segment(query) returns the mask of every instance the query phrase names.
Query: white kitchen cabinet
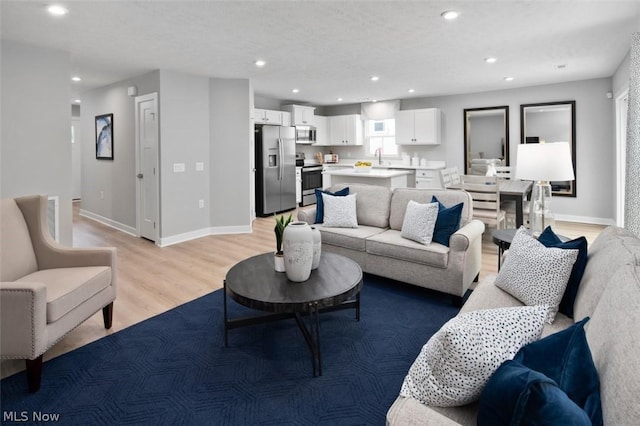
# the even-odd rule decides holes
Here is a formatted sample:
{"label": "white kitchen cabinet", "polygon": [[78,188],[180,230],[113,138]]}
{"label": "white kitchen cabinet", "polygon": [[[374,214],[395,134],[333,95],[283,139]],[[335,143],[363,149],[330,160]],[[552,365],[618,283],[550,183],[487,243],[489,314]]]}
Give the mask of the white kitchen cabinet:
{"label": "white kitchen cabinet", "polygon": [[439,174],[439,170],[425,170],[417,169],[416,172],[416,188],[431,188],[429,189],[438,188],[444,188],[440,180]]}
{"label": "white kitchen cabinet", "polygon": [[424,109],[398,111],[395,116],[396,122],[396,145],[437,145],[441,143],[441,133],[442,121],[441,110],[434,108]]}
{"label": "white kitchen cabinet", "polygon": [[289,112],[283,111],[281,112],[282,116],[282,126],[290,126],[292,125],[291,120],[291,113]]}
{"label": "white kitchen cabinet", "polygon": [[254,123],[257,124],[283,125],[282,111],[270,110],[264,109],[254,108]]}
{"label": "white kitchen cabinet", "polygon": [[314,126],[314,115],[315,107],[296,105],[286,105],[282,108],[291,113],[291,124],[295,126],[297,125],[306,126]]}
{"label": "white kitchen cabinet", "polygon": [[316,142],[314,145],[324,146],[329,145],[329,138],[328,117],[323,116],[319,116],[315,115],[314,119],[316,131]]}
{"label": "white kitchen cabinet", "polygon": [[361,117],[359,114],[349,114],[351,115],[330,116],[328,122],[329,132],[330,138],[327,145],[336,145],[343,146],[347,145],[352,146],[356,146],[363,145],[363,127]]}
{"label": "white kitchen cabinet", "polygon": [[302,167],[296,167],[296,204],[299,206],[302,201]]}

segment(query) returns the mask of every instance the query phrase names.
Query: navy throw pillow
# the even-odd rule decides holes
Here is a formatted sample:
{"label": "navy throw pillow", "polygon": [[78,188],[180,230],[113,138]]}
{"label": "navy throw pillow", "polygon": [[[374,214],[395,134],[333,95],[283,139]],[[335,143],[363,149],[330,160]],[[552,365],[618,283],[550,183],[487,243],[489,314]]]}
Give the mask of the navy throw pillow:
{"label": "navy throw pillow", "polygon": [[521,425],[591,425],[590,419],[587,414],[558,387],[557,383],[541,373],[533,370],[516,361],[507,360],[493,374],[480,397],[477,421],[478,426]]}
{"label": "navy throw pillow", "polygon": [[349,187],[346,187],[336,192],[324,191],[319,189],[315,189],[316,201],[316,214],[315,223],[323,223],[324,215],[324,208],[322,194],[323,193],[336,196],[344,196],[349,195]]}
{"label": "navy throw pillow", "polygon": [[583,325],[590,319],[588,317],[564,330],[522,347],[513,359],[523,365],[543,374],[558,384],[559,388],[565,392],[569,398],[586,412],[594,426],[599,426],[603,424],[599,377],[590,352]]}
{"label": "navy throw pillow", "polygon": [[432,241],[439,243],[448,247],[449,245],[450,236],[460,228],[461,216],[462,215],[463,203],[460,203],[448,208],[443,205],[435,196],[432,196],[431,202],[437,202],[439,207],[438,214],[434,230]]}
{"label": "navy throw pillow", "polygon": [[571,272],[563,297],[559,306],[559,311],[573,319],[573,307],[581,280],[584,273],[588,258],[587,247],[588,243],[585,237],[580,237],[576,239],[564,242],[563,243],[550,227],[546,227],[544,231],[538,236],[538,241],[542,243],[545,247],[554,247],[564,249],[578,249],[578,256]]}

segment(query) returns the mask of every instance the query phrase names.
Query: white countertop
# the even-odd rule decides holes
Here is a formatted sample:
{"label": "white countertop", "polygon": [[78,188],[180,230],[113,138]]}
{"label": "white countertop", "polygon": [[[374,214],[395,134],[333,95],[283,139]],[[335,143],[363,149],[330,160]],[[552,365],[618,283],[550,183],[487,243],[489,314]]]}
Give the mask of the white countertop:
{"label": "white countertop", "polygon": [[368,178],[391,178],[410,174],[410,172],[406,170],[373,169],[366,171],[360,171],[353,168],[349,169],[342,169],[331,171],[327,171],[323,173],[333,176],[350,176]]}
{"label": "white countertop", "polygon": [[[389,162],[383,162],[383,164],[379,164],[375,163],[371,165],[375,169],[394,169],[417,170],[437,170],[445,168],[446,166],[444,161],[429,161],[426,166],[415,166],[399,164],[384,164]],[[321,166],[332,167],[353,167],[355,161],[353,162],[342,161],[338,163],[325,163]]]}

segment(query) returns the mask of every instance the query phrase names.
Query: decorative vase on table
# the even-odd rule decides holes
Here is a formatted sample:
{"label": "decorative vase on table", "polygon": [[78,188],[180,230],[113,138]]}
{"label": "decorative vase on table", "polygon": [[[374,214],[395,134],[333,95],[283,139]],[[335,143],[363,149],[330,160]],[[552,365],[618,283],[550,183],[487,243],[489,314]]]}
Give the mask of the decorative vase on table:
{"label": "decorative vase on table", "polygon": [[306,222],[298,221],[296,222],[291,222],[285,229],[283,237],[283,246],[285,265],[287,278],[291,281],[296,282],[306,281],[310,276],[313,260],[313,233],[309,225]]}
{"label": "decorative vase on table", "polygon": [[313,237],[313,253],[312,270],[316,270],[320,262],[321,252],[321,234],[319,229],[315,226],[311,226],[312,233]]}

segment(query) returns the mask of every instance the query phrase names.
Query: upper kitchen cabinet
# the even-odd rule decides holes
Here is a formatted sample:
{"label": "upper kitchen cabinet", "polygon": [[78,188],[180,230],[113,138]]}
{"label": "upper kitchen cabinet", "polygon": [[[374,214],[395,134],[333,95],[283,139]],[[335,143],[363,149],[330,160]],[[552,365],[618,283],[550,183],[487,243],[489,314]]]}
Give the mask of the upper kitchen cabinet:
{"label": "upper kitchen cabinet", "polygon": [[329,145],[329,137],[330,137],[328,129],[328,117],[315,115],[314,119],[316,131],[316,143],[313,145],[318,145],[322,146]]}
{"label": "upper kitchen cabinet", "polygon": [[401,145],[436,145],[441,143],[441,110],[434,108],[424,109],[398,111],[395,116],[396,122],[396,144]]}
{"label": "upper kitchen cabinet", "polygon": [[349,114],[351,115],[330,116],[328,121],[329,133],[329,138],[328,145],[348,145],[352,146],[359,145],[363,145],[363,129],[361,117],[359,114]]}
{"label": "upper kitchen cabinet", "polygon": [[254,108],[254,123],[257,124],[283,125],[283,111],[270,110]]}
{"label": "upper kitchen cabinet", "polygon": [[291,112],[291,124],[295,126],[299,125],[302,126],[314,126],[314,113],[315,107],[296,105],[285,105],[284,107],[285,111]]}

